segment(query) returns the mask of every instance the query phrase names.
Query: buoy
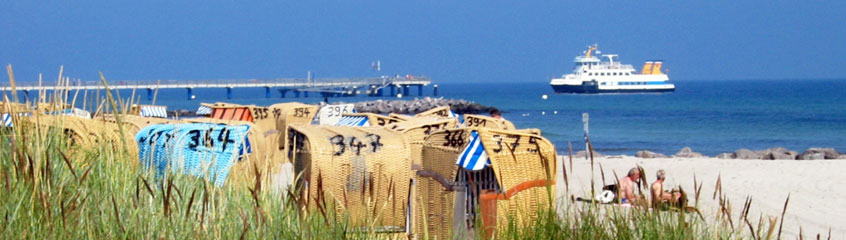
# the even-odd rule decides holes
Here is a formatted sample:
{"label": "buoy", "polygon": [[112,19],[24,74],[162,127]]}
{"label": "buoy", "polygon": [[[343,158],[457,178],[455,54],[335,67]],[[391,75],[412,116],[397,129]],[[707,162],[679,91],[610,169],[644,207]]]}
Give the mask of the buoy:
{"label": "buoy", "polygon": [[553,114],[557,114],[558,112],[556,109],[553,113]]}
{"label": "buoy", "polygon": [[542,97],[543,100],[547,100],[548,98],[549,97],[545,94],[543,94]]}
{"label": "buoy", "polygon": [[545,111],[542,111],[542,115],[545,115]]}
{"label": "buoy", "polygon": [[195,99],[196,97],[196,95],[191,95],[191,99]]}
{"label": "buoy", "polygon": [[398,93],[397,96],[397,98],[402,98],[402,93]]}

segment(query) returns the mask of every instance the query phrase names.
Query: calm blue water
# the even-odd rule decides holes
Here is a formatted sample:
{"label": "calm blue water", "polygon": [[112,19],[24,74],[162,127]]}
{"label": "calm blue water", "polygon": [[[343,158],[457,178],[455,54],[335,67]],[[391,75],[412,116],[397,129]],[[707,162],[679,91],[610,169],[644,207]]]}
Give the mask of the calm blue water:
{"label": "calm blue water", "polygon": [[[687,145],[695,151],[710,155],[733,151],[740,148],[758,149],[782,147],[801,152],[810,147],[833,147],[842,152],[846,150],[846,80],[737,80],[733,81],[676,81],[676,92],[667,94],[623,94],[589,95],[555,94],[547,83],[439,84],[439,94],[448,98],[461,98],[500,108],[506,118],[521,128],[540,128],[543,135],[555,143],[560,153],[566,153],[568,140],[572,142],[575,150],[584,149],[581,113],[590,113],[590,136],[596,150],[604,154],[624,154],[633,155],[636,151],[645,149],[671,155]],[[157,104],[169,105],[169,109],[196,109],[199,103],[220,101],[246,104],[267,105],[284,101],[316,103],[323,99],[314,93],[308,98],[295,98],[289,91],[288,98],[279,98],[279,92],[272,92],[272,98],[265,98],[264,89],[234,89],[234,99],[228,100],[224,89],[195,89],[196,100],[187,101],[185,89],[160,90]],[[329,100],[347,102],[376,99],[366,97],[334,98]],[[139,91],[142,101],[146,104],[146,91]],[[432,95],[432,87],[426,87],[423,94]],[[417,88],[410,88],[411,98],[416,97]],[[121,91],[122,98],[131,95],[131,91]],[[548,100],[542,100],[541,94],[549,94]]]}

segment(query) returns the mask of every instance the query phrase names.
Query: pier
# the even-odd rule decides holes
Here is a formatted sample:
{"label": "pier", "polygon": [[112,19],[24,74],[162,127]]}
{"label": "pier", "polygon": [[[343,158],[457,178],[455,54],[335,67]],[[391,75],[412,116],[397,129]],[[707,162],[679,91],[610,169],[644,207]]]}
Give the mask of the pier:
{"label": "pier", "polygon": [[[292,92],[295,97],[307,97],[310,92],[326,97],[335,97],[354,96],[365,93],[369,96],[383,96],[387,89],[392,97],[400,93],[404,96],[409,96],[410,87],[416,87],[418,96],[423,96],[423,87],[431,84],[431,80],[424,76],[387,76],[367,78],[312,78],[310,74],[308,78],[247,79],[195,80],[121,80],[108,82],[109,89],[116,90],[132,89],[141,90],[146,90],[148,99],[152,99],[157,89],[186,89],[187,99],[192,99],[193,89],[204,88],[217,88],[225,91],[228,99],[232,99],[232,90],[236,88],[265,88],[265,97],[272,97],[274,90],[279,93],[281,98],[285,98],[288,92]],[[16,90],[22,92],[28,96],[29,92],[43,90],[49,91],[64,90],[103,90],[104,86],[98,81],[77,81],[65,86],[46,85],[40,86],[36,83],[28,82],[19,82],[16,86]],[[13,89],[6,83],[0,87],[0,91],[8,92]],[[433,91],[437,96],[437,84]]]}

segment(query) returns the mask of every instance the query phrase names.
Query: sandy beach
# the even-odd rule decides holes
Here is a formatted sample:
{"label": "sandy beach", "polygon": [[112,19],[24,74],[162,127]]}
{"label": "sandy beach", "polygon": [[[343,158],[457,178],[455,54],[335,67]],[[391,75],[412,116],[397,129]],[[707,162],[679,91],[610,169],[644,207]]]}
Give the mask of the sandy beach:
{"label": "sandy beach", "polygon": [[[839,183],[846,183],[846,174],[842,174],[846,166],[846,160],[818,160],[808,161],[786,160],[747,160],[704,158],[669,158],[647,159],[624,156],[595,158],[594,180],[598,189],[602,184],[600,165],[604,171],[606,184],[614,183],[614,174],[622,178],[631,167],[639,165],[645,169],[647,179],[650,183],[656,180],[655,173],[658,169],[664,169],[667,173],[665,189],[680,186],[693,198],[694,174],[699,182],[704,182],[699,204],[699,209],[707,219],[713,219],[718,213],[719,205],[717,200],[712,199],[718,176],[722,176],[722,191],[730,201],[733,209],[732,213],[736,219],[747,196],[752,196],[752,201],[749,217],[757,222],[758,216],[780,216],[786,198],[790,193],[790,200],[784,222],[783,235],[790,236],[798,236],[801,226],[804,237],[813,237],[819,232],[825,239],[830,227],[832,236],[839,237],[846,236],[846,211],[837,201],[846,199],[846,187],[835,185]],[[568,156],[559,156],[559,167],[566,163],[570,191],[566,193],[566,187],[559,170],[557,191],[559,199],[569,199],[571,195],[575,197],[586,197],[590,196],[591,172],[591,161],[574,157],[571,170]]]}

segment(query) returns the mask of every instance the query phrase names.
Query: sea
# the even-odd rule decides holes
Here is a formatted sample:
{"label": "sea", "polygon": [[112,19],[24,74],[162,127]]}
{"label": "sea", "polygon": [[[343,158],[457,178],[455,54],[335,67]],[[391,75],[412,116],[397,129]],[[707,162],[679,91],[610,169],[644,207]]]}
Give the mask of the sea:
{"label": "sea", "polygon": [[[503,117],[511,121],[519,128],[536,128],[541,130],[543,136],[555,144],[559,154],[566,154],[571,144],[574,152],[585,149],[585,132],[582,113],[588,113],[588,134],[594,150],[606,155],[634,155],[637,151],[644,150],[671,155],[686,147],[709,156],[744,148],[754,150],[781,147],[800,153],[811,147],[829,147],[846,153],[846,80],[722,80],[674,81],[677,91],[670,93],[635,94],[556,94],[546,82],[478,83],[438,83],[438,96],[433,96],[432,85],[423,88],[423,96],[417,96],[417,88],[413,86],[403,100],[426,97],[438,97],[469,100],[484,105],[498,108],[504,113]],[[315,104],[324,100],[319,94],[296,98],[290,91],[284,99],[275,90],[268,99],[263,88],[233,89],[232,99],[228,99],[224,89],[193,89],[194,100],[189,100],[185,89],[162,89],[157,93],[156,104],[166,105],[171,109],[195,109],[203,102],[230,102],[242,104],[268,105],[281,102],[295,101]],[[333,103],[398,98],[387,95],[383,97],[369,97],[365,96],[328,98]],[[144,104],[148,104],[145,91],[140,90],[134,94]],[[123,98],[131,95],[132,91],[120,91]]]}

